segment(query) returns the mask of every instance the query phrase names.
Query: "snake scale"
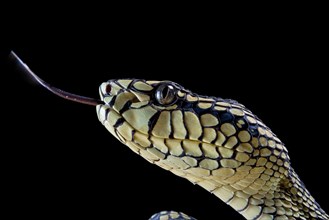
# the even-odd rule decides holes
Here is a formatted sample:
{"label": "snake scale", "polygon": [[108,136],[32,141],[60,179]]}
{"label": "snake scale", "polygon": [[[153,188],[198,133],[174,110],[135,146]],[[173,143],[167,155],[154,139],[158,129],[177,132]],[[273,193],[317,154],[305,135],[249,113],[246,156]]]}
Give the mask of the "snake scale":
{"label": "snake scale", "polygon": [[[171,81],[151,81],[136,79],[128,79],[110,80],[101,84],[99,88],[101,100],[97,100],[79,96],[68,93],[51,86],[38,77],[12,52],[11,56],[23,69],[45,87],[56,94],[71,100],[88,104],[95,105],[98,118],[108,131],[121,142],[146,160],[187,180],[202,187],[230,206],[247,219],[274,219],[278,220],[289,219],[329,219],[329,217],[310,194],[292,167],[286,147],[274,133],[255,115],[243,105],[234,100],[198,95]],[[163,211],[152,216],[150,220],[181,219],[195,219],[183,213],[172,211]]]}

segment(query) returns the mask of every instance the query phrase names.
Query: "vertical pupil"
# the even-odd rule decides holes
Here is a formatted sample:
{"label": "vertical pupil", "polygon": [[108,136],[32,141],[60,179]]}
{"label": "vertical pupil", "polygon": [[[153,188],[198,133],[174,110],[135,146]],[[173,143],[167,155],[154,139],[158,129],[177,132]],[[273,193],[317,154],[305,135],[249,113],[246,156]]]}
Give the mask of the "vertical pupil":
{"label": "vertical pupil", "polygon": [[162,93],[162,97],[163,99],[167,98],[169,90],[169,89],[167,86],[163,88]]}

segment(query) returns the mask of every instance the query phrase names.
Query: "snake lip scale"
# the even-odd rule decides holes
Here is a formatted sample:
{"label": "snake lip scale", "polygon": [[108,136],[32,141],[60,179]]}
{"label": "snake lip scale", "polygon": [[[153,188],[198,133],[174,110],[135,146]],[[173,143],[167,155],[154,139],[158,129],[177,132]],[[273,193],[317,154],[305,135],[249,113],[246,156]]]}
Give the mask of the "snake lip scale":
{"label": "snake lip scale", "polygon": [[[164,81],[136,79],[126,79],[110,80],[101,84],[99,90],[101,100],[75,95],[61,90],[43,81],[24,64],[15,53],[11,52],[10,59],[20,69],[50,91],[66,99],[95,106],[98,118],[109,132],[130,149],[151,163],[169,171],[202,187],[230,206],[247,219],[329,219],[329,217],[310,194],[292,167],[287,149],[281,141],[262,121],[243,105],[234,100],[198,95],[171,81]],[[179,219],[195,219],[183,213],[172,211],[165,211],[152,215],[150,220]]]}

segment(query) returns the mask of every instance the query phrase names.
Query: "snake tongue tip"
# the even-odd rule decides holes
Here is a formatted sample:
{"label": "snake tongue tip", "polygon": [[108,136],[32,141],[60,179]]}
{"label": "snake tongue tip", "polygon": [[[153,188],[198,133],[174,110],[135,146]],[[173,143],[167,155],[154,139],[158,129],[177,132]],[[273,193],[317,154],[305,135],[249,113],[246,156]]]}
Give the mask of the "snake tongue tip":
{"label": "snake tongue tip", "polygon": [[11,51],[9,54],[8,59],[10,63],[14,65],[15,69],[16,68],[26,76],[29,76],[30,80],[42,86],[47,89],[51,92],[65,99],[80,103],[89,105],[96,106],[100,104],[105,104],[100,100],[82,96],[67,92],[52,86],[37,76],[22,60],[18,57],[14,51]]}

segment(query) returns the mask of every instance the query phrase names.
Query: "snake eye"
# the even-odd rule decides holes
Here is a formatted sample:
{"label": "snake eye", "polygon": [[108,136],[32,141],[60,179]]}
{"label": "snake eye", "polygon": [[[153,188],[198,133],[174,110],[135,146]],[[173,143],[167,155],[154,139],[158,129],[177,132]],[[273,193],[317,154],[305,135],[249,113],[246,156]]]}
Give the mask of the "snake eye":
{"label": "snake eye", "polygon": [[156,89],[155,93],[155,97],[158,103],[162,105],[167,106],[173,104],[176,100],[176,91],[174,87],[172,85],[168,84],[162,84]]}

